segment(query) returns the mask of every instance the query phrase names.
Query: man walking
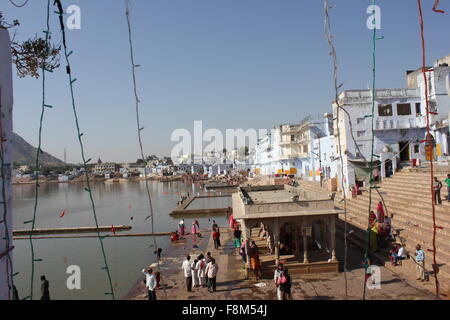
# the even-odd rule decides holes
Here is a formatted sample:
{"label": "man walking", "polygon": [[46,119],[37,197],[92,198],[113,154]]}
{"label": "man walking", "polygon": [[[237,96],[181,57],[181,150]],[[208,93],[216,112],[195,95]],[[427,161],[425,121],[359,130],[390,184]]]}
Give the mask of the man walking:
{"label": "man walking", "polygon": [[188,292],[192,292],[192,275],[193,263],[189,260],[192,258],[188,255],[182,265],[182,270],[183,268],[184,275],[186,282],[186,288]]}
{"label": "man walking", "polygon": [[216,263],[215,259],[211,257],[211,260],[206,267],[207,281],[208,289],[209,293],[216,292],[216,278],[218,273],[219,267]]}
{"label": "man walking", "polygon": [[447,177],[444,182],[447,184],[448,191],[447,200],[449,203],[450,201],[450,174],[448,174]]}
{"label": "man walking", "polygon": [[437,204],[441,205],[442,203],[441,196],[440,191],[441,193],[442,183],[436,178],[438,177],[434,177],[433,188],[433,193],[434,203]]}
{"label": "man walking", "polygon": [[416,249],[416,255],[415,259],[416,263],[416,269],[417,279],[415,280],[421,280],[423,283],[425,280],[425,254],[423,250],[421,249],[421,245],[419,244],[417,244]]}
{"label": "man walking", "polygon": [[155,290],[157,286],[157,281],[156,277],[153,273],[153,270],[150,268],[146,269],[143,269],[142,271],[146,277],[145,282],[146,286],[148,290],[148,300],[157,300],[156,292]]}
{"label": "man walking", "polygon": [[49,289],[49,281],[47,280],[46,279],[45,275],[42,275],[40,279],[41,279],[41,300],[50,300]]}

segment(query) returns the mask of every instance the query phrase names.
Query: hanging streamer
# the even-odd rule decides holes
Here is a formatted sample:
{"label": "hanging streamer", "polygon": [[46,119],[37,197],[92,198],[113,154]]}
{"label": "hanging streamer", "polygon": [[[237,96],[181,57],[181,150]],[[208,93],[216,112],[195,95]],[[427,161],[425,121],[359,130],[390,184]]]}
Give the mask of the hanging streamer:
{"label": "hanging streamer", "polygon": [[[426,106],[426,127],[427,133],[426,140],[422,142],[424,142],[426,146],[430,145],[432,150],[432,137],[430,127],[430,108],[428,86],[427,72],[431,70],[427,70],[426,61],[426,49],[425,45],[424,24],[422,7],[421,0],[417,0],[419,12],[420,20],[420,27],[422,50],[422,70],[424,81],[425,96]],[[432,209],[433,231],[432,246],[433,244],[433,268],[435,271],[434,278],[435,276],[435,283],[436,297],[439,297],[439,284],[437,272],[436,250],[436,236],[437,230],[435,212],[435,205],[433,197],[434,166],[433,161],[433,155],[431,152],[430,161],[430,186],[432,197],[431,201]],[[433,10],[436,12],[440,12],[443,10],[436,10],[439,1],[436,1]]]}
{"label": "hanging streamer", "polygon": [[434,6],[433,7],[433,11],[439,13],[445,13],[445,11],[437,9],[439,5],[440,1],[441,0],[435,0]]}
{"label": "hanging streamer", "polygon": [[[36,160],[35,162],[37,174],[36,173],[35,194],[33,213],[33,216],[31,222],[32,225],[31,228],[32,231],[35,229],[37,212],[39,199],[39,190],[40,186],[39,182],[40,160],[40,155],[42,152],[41,145],[42,147],[42,135],[43,121],[46,107],[47,107],[45,91],[46,91],[46,57],[44,56],[42,63],[42,102],[39,126],[38,142],[38,146],[36,152]],[[30,291],[29,295],[24,299],[33,299],[34,284],[35,266],[35,261],[42,261],[42,259],[35,259],[35,252],[31,232],[29,236],[30,247],[31,251],[31,268],[30,287]],[[45,42],[45,46],[48,47],[50,38],[50,0],[47,0],[46,19]],[[31,223],[29,221],[24,223]]]}
{"label": "hanging streamer", "polygon": [[[134,50],[132,38],[132,32],[130,14],[131,7],[131,3],[129,0],[125,0],[126,17],[128,30],[128,36],[130,52],[131,68],[132,77],[133,81],[133,87],[135,99],[135,105],[136,119],[138,138],[140,152],[142,160],[147,168],[147,160],[144,154],[143,148],[142,133],[144,127],[141,126],[140,119],[140,100],[138,96],[137,86],[136,71],[135,69],[140,66],[135,63],[134,54]],[[146,221],[151,218],[151,232],[153,235],[153,246],[155,249],[158,248],[155,235],[154,228],[154,215],[152,202],[148,180],[144,169],[144,179],[148,201],[149,207],[149,211],[150,215],[145,218],[145,222]],[[163,276],[160,267],[160,259],[157,255],[157,269],[161,276],[161,281],[162,283]],[[167,294],[164,286],[163,288],[166,300],[167,298]]]}
{"label": "hanging streamer", "polygon": [[[373,173],[375,168],[374,164],[375,150],[375,129],[374,124],[375,118],[376,88],[376,44],[378,40],[381,40],[385,37],[377,37],[377,29],[378,28],[374,27],[372,37],[372,106],[371,115],[368,116],[371,118],[371,145],[370,168],[370,173],[369,177],[370,181],[369,193],[368,216],[368,227],[366,233],[366,241],[364,257],[364,272],[366,276],[368,269],[370,265],[369,258],[369,244],[371,231],[370,214],[372,205],[373,197],[373,190],[379,187],[374,185]],[[366,279],[364,276],[363,297],[364,301],[366,297]],[[373,8],[376,4],[376,1],[372,0],[372,4]]]}
{"label": "hanging streamer", "polygon": [[341,167],[341,182],[342,190],[344,201],[344,281],[345,299],[348,299],[347,269],[348,259],[348,244],[347,239],[348,235],[347,208],[347,203],[345,181],[343,168],[344,168],[343,156],[341,140],[340,128],[339,124],[340,120],[340,111],[342,110],[346,111],[340,106],[339,99],[339,90],[343,85],[338,85],[337,70],[338,70],[337,63],[337,56],[333,41],[333,36],[331,32],[331,25],[330,20],[329,11],[332,7],[329,6],[328,0],[324,0],[324,28],[326,37],[331,50],[330,55],[332,56],[333,64],[333,74],[335,94],[335,101],[337,108],[337,115],[336,119],[337,123],[337,134],[339,150],[339,155]]}
{"label": "hanging streamer", "polygon": [[66,40],[64,23],[64,19],[63,17],[64,13],[62,4],[60,0],[55,0],[54,5],[56,5],[58,9],[59,20],[60,22],[63,39],[64,52],[66,61],[66,71],[68,75],[72,106],[77,130],[77,134],[81,152],[86,180],[87,187],[84,189],[88,192],[92,209],[94,219],[97,230],[97,237],[98,237],[105,266],[100,269],[106,271],[110,289],[110,292],[106,292],[105,295],[111,295],[113,300],[115,300],[114,290],[103,242],[103,237],[100,236],[98,221],[89,177],[87,166],[91,159],[86,160],[82,138],[83,134],[81,132],[77,115],[74,91],[73,85],[76,79],[72,79],[71,67],[69,58],[73,51],[68,51]]}

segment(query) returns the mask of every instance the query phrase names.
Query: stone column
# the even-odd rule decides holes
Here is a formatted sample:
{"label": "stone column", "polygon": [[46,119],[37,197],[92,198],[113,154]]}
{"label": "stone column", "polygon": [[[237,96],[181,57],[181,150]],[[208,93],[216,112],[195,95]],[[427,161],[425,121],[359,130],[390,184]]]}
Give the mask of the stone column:
{"label": "stone column", "polygon": [[336,253],[336,216],[334,215],[332,215],[329,220],[330,228],[330,238],[331,250],[332,254],[331,259],[333,262],[337,262]]}
{"label": "stone column", "polygon": [[300,237],[299,226],[296,222],[295,226],[295,230],[294,234],[295,240],[295,246],[296,248],[295,253],[295,257],[299,262],[300,260]]}
{"label": "stone column", "polygon": [[303,263],[305,264],[309,263],[308,254],[308,237],[304,231],[303,229],[307,226],[308,222],[309,221],[305,218],[303,221],[302,226],[303,240]]}
{"label": "stone column", "polygon": [[280,259],[279,249],[280,231],[278,218],[275,218],[274,221],[273,233],[274,245],[275,260],[275,264],[278,265]]}

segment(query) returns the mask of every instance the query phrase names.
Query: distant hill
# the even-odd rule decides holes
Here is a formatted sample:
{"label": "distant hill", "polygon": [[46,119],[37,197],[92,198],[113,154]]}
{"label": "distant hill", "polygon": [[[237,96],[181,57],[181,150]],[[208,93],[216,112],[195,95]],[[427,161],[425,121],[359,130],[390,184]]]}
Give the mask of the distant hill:
{"label": "distant hill", "polygon": [[[34,166],[36,157],[37,148],[34,147],[17,134],[13,133],[12,139],[13,153],[13,161],[15,165],[25,165]],[[49,167],[66,165],[65,163],[59,159],[45,152],[40,155],[40,163],[45,166]]]}

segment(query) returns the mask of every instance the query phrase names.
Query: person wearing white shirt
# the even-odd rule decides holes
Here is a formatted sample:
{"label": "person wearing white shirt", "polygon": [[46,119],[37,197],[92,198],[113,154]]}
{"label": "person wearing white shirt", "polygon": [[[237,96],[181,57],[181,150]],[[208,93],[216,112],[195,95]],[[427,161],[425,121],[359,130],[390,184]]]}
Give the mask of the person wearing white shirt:
{"label": "person wearing white shirt", "polygon": [[191,257],[188,255],[182,265],[182,270],[183,268],[184,275],[186,282],[186,288],[188,292],[192,292],[192,277],[193,267],[193,262],[190,261]]}
{"label": "person wearing white shirt", "polygon": [[203,287],[207,286],[206,285],[206,275],[205,271],[206,267],[206,263],[203,254],[202,254],[198,257],[198,261],[195,267],[195,268],[197,271],[197,275],[199,279],[199,285]]}
{"label": "person wearing white shirt", "polygon": [[143,269],[142,271],[146,277],[145,283],[148,290],[148,299],[151,300],[157,300],[156,292],[155,290],[157,285],[157,281],[155,276],[151,268],[147,268],[149,269]]}
{"label": "person wearing white shirt", "polygon": [[216,292],[216,278],[218,273],[219,267],[216,263],[215,259],[211,257],[211,260],[206,267],[206,270],[205,270],[207,277],[208,290],[210,293],[215,292]]}
{"label": "person wearing white shirt", "polygon": [[401,245],[398,251],[398,252],[394,258],[394,262],[396,266],[398,263],[398,261],[407,259],[407,253],[405,247],[402,245]]}

